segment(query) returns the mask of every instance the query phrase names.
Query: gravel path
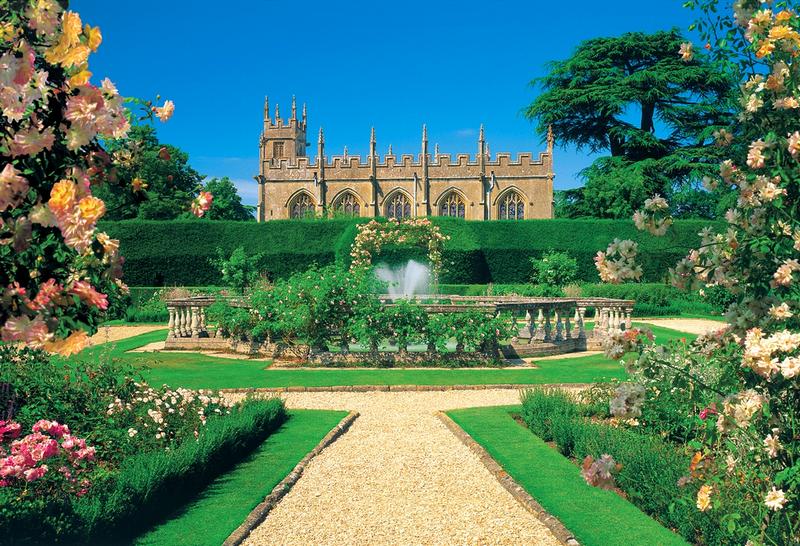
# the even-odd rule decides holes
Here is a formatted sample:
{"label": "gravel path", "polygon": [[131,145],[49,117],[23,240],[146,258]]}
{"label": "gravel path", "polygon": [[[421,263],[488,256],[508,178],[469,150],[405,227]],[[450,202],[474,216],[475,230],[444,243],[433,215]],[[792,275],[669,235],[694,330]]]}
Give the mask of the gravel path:
{"label": "gravel path", "polygon": [[657,319],[634,319],[634,322],[639,322],[668,328],[697,335],[702,335],[708,332],[719,330],[727,325],[725,322],[706,319],[691,319],[671,318]]}
{"label": "gravel path", "polygon": [[329,544],[500,544],[553,545],[559,543],[547,527],[515,501],[478,460],[433,414],[438,410],[519,403],[519,392],[512,390],[477,391],[337,393],[290,393],[285,396],[289,407],[302,408],[355,410],[361,413],[348,432],[312,460],[299,481],[244,544],[291,544],[306,545]]}
{"label": "gravel path", "polygon": [[97,344],[113,342],[157,330],[166,329],[167,325],[145,325],[131,326],[126,325],[122,326],[101,326],[95,335],[91,337],[92,344]]}

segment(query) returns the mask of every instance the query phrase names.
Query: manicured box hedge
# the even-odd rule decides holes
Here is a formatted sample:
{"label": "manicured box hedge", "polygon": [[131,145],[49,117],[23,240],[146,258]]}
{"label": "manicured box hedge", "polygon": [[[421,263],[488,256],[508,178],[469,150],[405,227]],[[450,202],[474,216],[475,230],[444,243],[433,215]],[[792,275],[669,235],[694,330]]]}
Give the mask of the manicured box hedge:
{"label": "manicured box hedge", "polygon": [[[274,278],[282,278],[304,269],[311,263],[323,265],[337,261],[349,263],[349,250],[357,230],[357,224],[367,219],[273,221],[264,223],[208,221],[128,221],[103,223],[100,227],[119,240],[125,261],[125,281],[132,286],[196,285],[219,284],[221,275],[208,259],[215,257],[217,247],[228,253],[241,245],[250,253],[263,253],[262,267]],[[445,283],[473,284],[496,283],[526,283],[531,273],[530,259],[550,250],[565,251],[578,260],[580,281],[595,282],[597,277],[593,259],[598,250],[604,250],[613,238],[632,239],[640,243],[640,262],[644,269],[644,281],[661,282],[669,268],[699,242],[698,232],[707,225],[707,221],[677,221],[667,237],[655,238],[636,230],[629,220],[545,220],[473,222],[436,217],[434,221],[450,238],[445,245],[443,259],[446,270],[440,280]],[[418,248],[385,248],[379,257],[380,261],[397,262],[412,258],[424,258],[426,253]]]}

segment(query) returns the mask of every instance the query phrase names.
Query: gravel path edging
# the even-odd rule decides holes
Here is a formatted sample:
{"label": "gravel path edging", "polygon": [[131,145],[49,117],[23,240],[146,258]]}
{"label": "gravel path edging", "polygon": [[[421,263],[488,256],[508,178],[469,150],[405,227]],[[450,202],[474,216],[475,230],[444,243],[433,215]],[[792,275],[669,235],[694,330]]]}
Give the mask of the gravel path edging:
{"label": "gravel path edging", "polygon": [[344,433],[345,433],[359,415],[359,412],[352,411],[339,422],[295,467],[284,479],[275,486],[270,494],[258,505],[254,508],[239,527],[230,534],[222,546],[237,546],[243,543],[254,529],[262,523],[270,512],[300,478],[309,462],[317,455]]}
{"label": "gravel path edging", "polygon": [[305,386],[271,387],[225,388],[217,389],[223,393],[233,394],[264,393],[330,392],[391,392],[473,390],[486,390],[507,389],[520,390],[540,387],[570,389],[578,389],[582,390],[591,387],[593,383],[553,383],[549,384],[486,384],[464,385],[366,385],[344,386]]}
{"label": "gravel path edging", "polygon": [[511,495],[516,501],[540,520],[562,544],[569,546],[579,546],[579,543],[568,529],[555,517],[550,514],[502,468],[488,452],[454,421],[445,412],[439,411],[435,414],[441,422],[467,447],[475,454],[486,468]]}

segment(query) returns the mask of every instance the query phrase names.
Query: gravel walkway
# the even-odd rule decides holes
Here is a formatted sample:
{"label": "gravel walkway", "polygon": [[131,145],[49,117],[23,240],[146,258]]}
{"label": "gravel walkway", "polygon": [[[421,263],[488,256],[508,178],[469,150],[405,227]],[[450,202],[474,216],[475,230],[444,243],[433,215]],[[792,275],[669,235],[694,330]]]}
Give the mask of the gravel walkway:
{"label": "gravel walkway", "polygon": [[316,545],[321,544],[500,544],[553,545],[559,543],[548,528],[513,499],[480,462],[433,414],[438,410],[519,403],[519,392],[512,390],[477,391],[337,393],[290,393],[285,396],[289,407],[302,408],[355,410],[361,413],[348,432],[311,461],[300,480],[244,543],[253,545],[270,544]]}
{"label": "gravel walkway", "polygon": [[167,325],[139,325],[135,326],[125,325],[117,326],[101,326],[95,335],[91,337],[92,344],[97,344],[113,342],[157,330],[166,329]]}
{"label": "gravel walkway", "polygon": [[720,330],[726,326],[726,322],[706,319],[674,318],[666,318],[660,319],[654,318],[652,319],[634,319],[634,322],[649,324],[668,328],[697,335],[702,335],[709,332]]}

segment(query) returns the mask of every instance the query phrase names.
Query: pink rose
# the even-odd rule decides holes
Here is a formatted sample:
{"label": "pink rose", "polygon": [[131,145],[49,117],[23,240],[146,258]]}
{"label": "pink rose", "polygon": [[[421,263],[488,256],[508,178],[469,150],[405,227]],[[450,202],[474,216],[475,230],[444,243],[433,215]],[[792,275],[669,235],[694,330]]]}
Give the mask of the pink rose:
{"label": "pink rose", "polygon": [[45,464],[41,466],[33,469],[25,470],[24,475],[26,481],[31,482],[41,478],[47,472],[48,468]]}

